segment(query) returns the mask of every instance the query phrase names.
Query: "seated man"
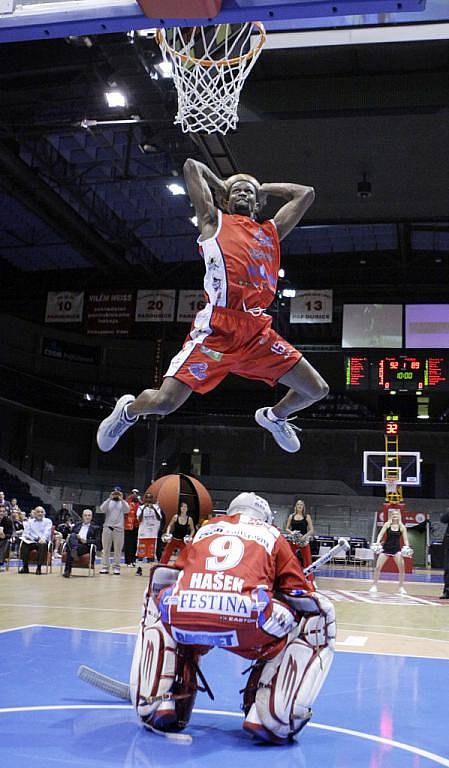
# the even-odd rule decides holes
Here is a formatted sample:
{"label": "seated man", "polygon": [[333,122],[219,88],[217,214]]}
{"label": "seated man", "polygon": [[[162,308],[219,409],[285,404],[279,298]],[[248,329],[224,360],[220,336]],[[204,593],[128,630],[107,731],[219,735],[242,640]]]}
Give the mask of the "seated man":
{"label": "seated man", "polygon": [[6,514],[6,509],[4,505],[0,505],[0,571],[5,569],[4,563],[8,555],[13,528],[11,518]]}
{"label": "seated man", "polygon": [[231,502],[226,517],[215,517],[203,525],[177,560],[175,569],[161,566],[153,570],[145,597],[140,628],[135,648],[130,678],[131,697],[138,714],[149,730],[177,731],[183,728],[188,722],[197,690],[196,677],[199,656],[216,646],[255,661],[244,694],[244,729],[258,740],[284,745],[307,724],[311,716],[311,706],[319,692],[331,665],[336,631],[334,609],[329,600],[313,590],[286,540],[272,524],[272,513],[266,500],[252,493],[242,493]]}
{"label": "seated man", "polygon": [[[75,524],[66,541],[66,558],[65,569],[63,575],[66,578],[70,578],[73,561],[90,552],[91,546],[99,547],[100,531],[99,527],[92,521],[93,515],[92,510],[88,509],[84,509],[82,515],[82,522]],[[94,566],[94,562],[90,564]]]}
{"label": "seated man", "polygon": [[24,574],[29,574],[28,562],[29,560],[29,553],[33,550],[37,550],[37,563],[36,574],[41,575],[41,566],[47,562],[48,549],[48,545],[51,540],[52,532],[52,521],[45,517],[45,511],[43,507],[37,506],[32,512],[29,519],[25,524],[20,551],[23,563],[23,567],[18,572]]}

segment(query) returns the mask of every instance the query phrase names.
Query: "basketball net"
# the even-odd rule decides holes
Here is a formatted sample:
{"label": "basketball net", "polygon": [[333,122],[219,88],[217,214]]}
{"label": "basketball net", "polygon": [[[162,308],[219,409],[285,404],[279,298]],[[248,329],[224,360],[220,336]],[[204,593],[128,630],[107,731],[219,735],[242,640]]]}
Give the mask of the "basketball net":
{"label": "basketball net", "polygon": [[171,64],[172,74],[178,97],[178,110],[174,123],[180,125],[183,132],[225,133],[236,128],[238,121],[238,109],[240,94],[245,81],[259,56],[266,39],[264,27],[261,22],[248,22],[241,24],[224,24],[211,27],[176,27],[168,29],[160,28],[155,35],[165,61]]}
{"label": "basketball net", "polygon": [[398,483],[397,479],[391,478],[386,478],[385,485],[385,500],[390,503],[397,502],[402,502],[403,498],[402,494],[402,490]]}

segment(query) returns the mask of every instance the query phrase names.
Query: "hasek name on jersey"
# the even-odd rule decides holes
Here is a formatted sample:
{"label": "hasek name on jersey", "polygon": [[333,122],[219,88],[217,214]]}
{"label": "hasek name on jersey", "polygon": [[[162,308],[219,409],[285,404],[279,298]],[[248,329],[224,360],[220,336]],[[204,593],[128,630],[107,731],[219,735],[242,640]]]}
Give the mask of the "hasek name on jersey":
{"label": "hasek name on jersey", "polygon": [[227,574],[217,572],[215,573],[192,573],[189,586],[193,589],[198,589],[219,591],[241,593],[244,585],[244,579]]}

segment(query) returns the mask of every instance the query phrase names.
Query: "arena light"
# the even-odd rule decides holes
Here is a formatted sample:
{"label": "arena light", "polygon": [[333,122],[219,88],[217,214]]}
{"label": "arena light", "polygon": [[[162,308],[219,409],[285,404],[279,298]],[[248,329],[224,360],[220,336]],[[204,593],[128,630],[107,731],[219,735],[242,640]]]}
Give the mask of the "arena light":
{"label": "arena light", "polygon": [[201,451],[200,450],[199,448],[193,448],[193,453],[197,454]]}
{"label": "arena light", "polygon": [[171,193],[175,196],[180,195],[185,195],[186,193],[185,189],[181,184],[175,183],[174,182],[169,184],[168,183],[167,187]]}
{"label": "arena light", "polygon": [[285,270],[282,268],[280,268],[278,272],[278,276],[281,278],[284,278],[285,276]]}
{"label": "arena light", "polygon": [[198,225],[198,219],[196,215],[193,216],[189,218],[189,219],[194,226],[197,227]]}
{"label": "arena light", "polygon": [[126,106],[126,98],[123,92],[118,90],[109,91],[105,92],[105,96],[107,103],[110,108],[120,108]]}
{"label": "arena light", "polygon": [[162,78],[169,78],[173,77],[173,68],[171,63],[167,61],[163,60],[154,66],[155,68]]}
{"label": "arena light", "polygon": [[282,294],[283,297],[288,298],[294,298],[296,295],[296,290],[287,288],[288,289],[283,289]]}

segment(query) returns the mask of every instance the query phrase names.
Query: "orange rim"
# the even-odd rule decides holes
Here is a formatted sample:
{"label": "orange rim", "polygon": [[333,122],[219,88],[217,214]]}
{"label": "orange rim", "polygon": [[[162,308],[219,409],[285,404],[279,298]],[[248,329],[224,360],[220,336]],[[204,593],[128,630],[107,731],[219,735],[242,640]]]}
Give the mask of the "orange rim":
{"label": "orange rim", "polygon": [[[266,41],[266,34],[265,29],[262,23],[256,21],[251,23],[257,30],[259,34],[259,40],[256,46],[243,56],[239,56],[229,59],[223,59],[215,61],[200,59],[180,53],[169,45],[166,38],[160,28],[156,33],[156,40],[159,46],[163,49],[165,48],[170,54],[172,58],[176,57],[184,62],[192,62],[203,67],[220,66],[234,66],[241,62],[249,60],[259,53]],[[194,31],[197,28],[193,27]]]}

